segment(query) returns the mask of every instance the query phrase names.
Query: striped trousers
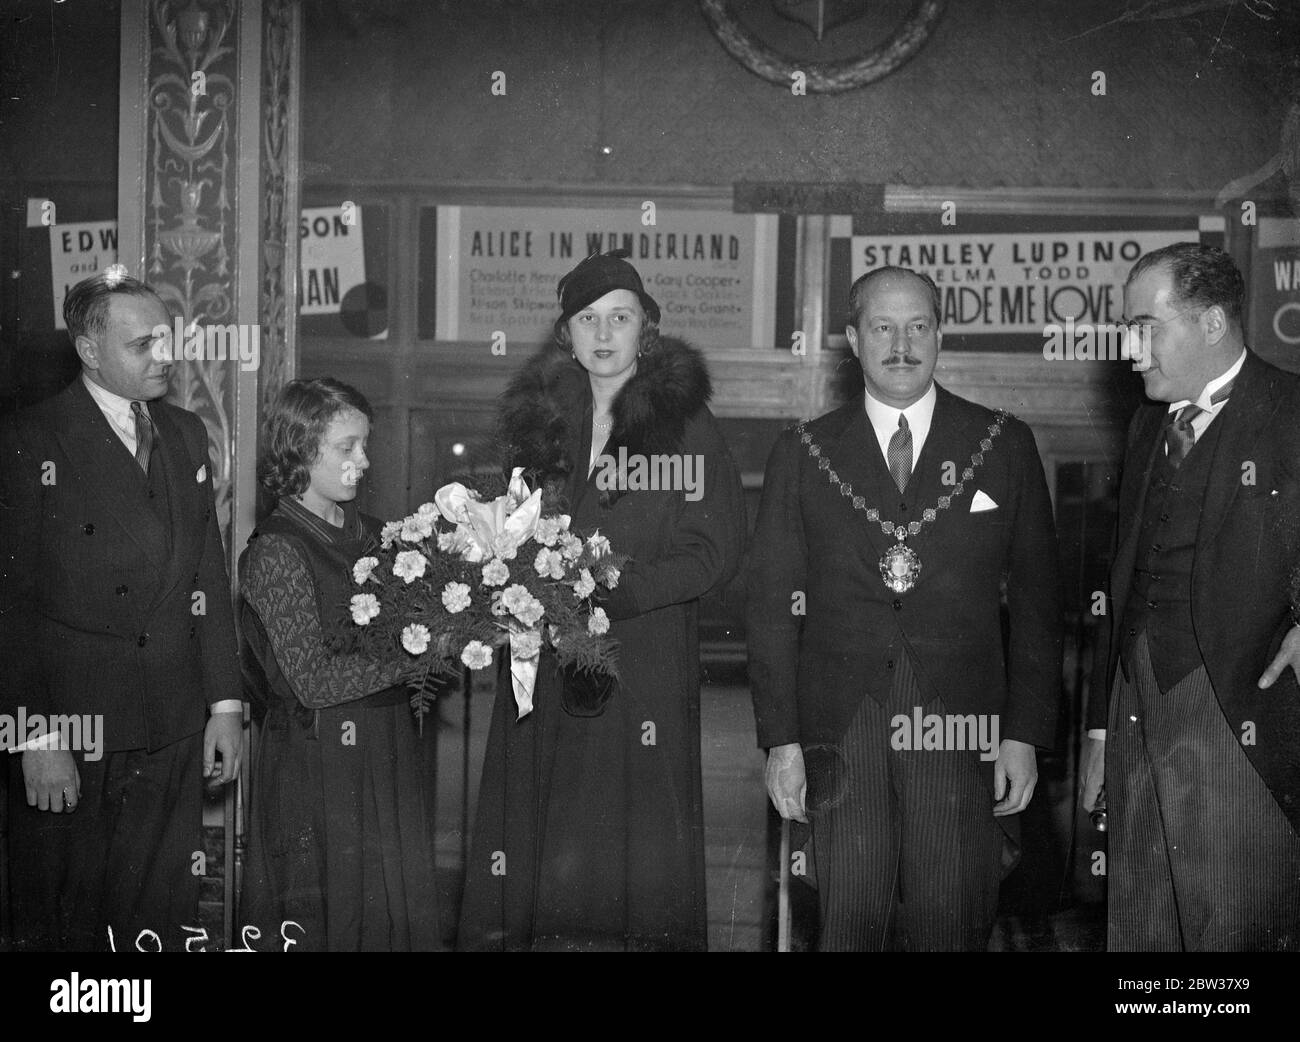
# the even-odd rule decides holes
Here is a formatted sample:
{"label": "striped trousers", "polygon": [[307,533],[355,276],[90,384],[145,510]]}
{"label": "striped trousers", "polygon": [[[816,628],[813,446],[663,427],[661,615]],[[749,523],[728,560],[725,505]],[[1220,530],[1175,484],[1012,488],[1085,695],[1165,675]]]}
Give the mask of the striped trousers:
{"label": "striped trousers", "polygon": [[959,750],[897,750],[891,747],[891,718],[922,705],[923,713],[946,713],[940,699],[924,704],[908,658],[900,652],[888,705],[866,696],[844,736],[834,745],[804,749],[808,783],[808,805],[821,916],[819,951],[946,950],[986,950],[995,919],[1000,878],[1003,833],[992,813],[991,773],[974,752]]}
{"label": "striped trousers", "polygon": [[1145,632],[1135,646],[1131,679],[1118,672],[1106,745],[1106,785],[1108,808],[1108,949],[1114,951],[1221,951],[1300,950],[1300,841],[1255,770],[1220,708],[1204,665],[1161,694],[1155,680]]}

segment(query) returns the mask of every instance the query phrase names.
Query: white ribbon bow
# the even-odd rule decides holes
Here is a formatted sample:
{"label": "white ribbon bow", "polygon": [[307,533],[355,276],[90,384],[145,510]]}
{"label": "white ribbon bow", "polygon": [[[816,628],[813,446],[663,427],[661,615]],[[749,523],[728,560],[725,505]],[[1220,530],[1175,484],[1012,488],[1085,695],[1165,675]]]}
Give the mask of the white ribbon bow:
{"label": "white ribbon bow", "polygon": [[532,536],[540,517],[541,505],[541,489],[531,492],[522,478],[523,468],[517,467],[513,469],[507,493],[487,503],[476,500],[469,489],[457,482],[444,485],[435,493],[434,502],[443,517],[456,526],[467,547],[461,554],[466,561],[476,563],[497,556],[497,550],[506,540],[517,546]]}

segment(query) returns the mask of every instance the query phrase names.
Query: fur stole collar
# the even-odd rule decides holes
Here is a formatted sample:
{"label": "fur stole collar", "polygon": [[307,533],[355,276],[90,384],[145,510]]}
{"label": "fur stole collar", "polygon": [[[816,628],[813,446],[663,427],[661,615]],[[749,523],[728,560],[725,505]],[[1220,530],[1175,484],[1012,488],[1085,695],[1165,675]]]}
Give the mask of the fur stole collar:
{"label": "fur stole collar", "polygon": [[[592,396],[586,371],[568,355],[550,344],[535,355],[511,381],[502,398],[499,438],[514,465],[525,467],[535,479],[551,485],[566,483],[575,468],[570,456],[582,442],[580,426]],[[707,366],[700,352],[680,340],[664,337],[655,350],[640,357],[635,374],[622,386],[611,408],[613,423],[606,452],[625,446],[629,454],[671,454],[680,450],[687,421],[711,399],[712,388]]]}

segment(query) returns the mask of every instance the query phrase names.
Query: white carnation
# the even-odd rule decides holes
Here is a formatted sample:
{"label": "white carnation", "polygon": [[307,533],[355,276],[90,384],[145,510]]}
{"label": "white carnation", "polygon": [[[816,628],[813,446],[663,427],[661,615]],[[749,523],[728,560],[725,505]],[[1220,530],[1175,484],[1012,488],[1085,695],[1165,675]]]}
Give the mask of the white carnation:
{"label": "white carnation", "polygon": [[470,587],[466,584],[457,582],[449,582],[443,589],[441,595],[441,601],[448,612],[454,614],[461,612],[471,605]]}
{"label": "white carnation", "polygon": [[427,559],[417,551],[412,550],[399,552],[396,556],[393,568],[393,574],[409,584],[426,573]]}
{"label": "white carnation", "polygon": [[521,609],[532,600],[532,596],[526,587],[521,584],[514,584],[504,590],[502,594],[502,602],[505,608],[511,612],[515,612]]}
{"label": "white carnation", "polygon": [[380,605],[377,597],[372,594],[358,594],[351,597],[350,606],[352,618],[356,625],[366,625],[380,614]]}
{"label": "white carnation", "polygon": [[410,624],[403,628],[401,635],[401,642],[406,651],[413,655],[421,655],[427,650],[430,642],[430,630],[422,624]]}
{"label": "white carnation", "polygon": [[539,550],[534,563],[535,571],[541,576],[559,580],[564,574],[564,561],[559,551],[544,548]]}
{"label": "white carnation", "polygon": [[418,513],[403,519],[400,537],[404,542],[415,543],[427,539],[434,531],[434,517]]}
{"label": "white carnation", "polygon": [[535,625],[541,618],[544,613],[544,606],[522,585],[516,584],[507,588],[502,594],[501,603],[512,615],[527,626]]}
{"label": "white carnation", "polygon": [[531,597],[529,603],[520,610],[514,613],[515,617],[526,626],[534,626],[540,621],[545,613],[544,607],[540,601]]}
{"label": "white carnation", "polygon": [[542,517],[536,524],[533,537],[544,546],[549,547],[554,546],[562,528],[559,517]]}
{"label": "white carnation", "polygon": [[470,640],[462,651],[460,660],[471,669],[476,670],[484,668],[492,662],[492,651],[488,646],[477,640]]}

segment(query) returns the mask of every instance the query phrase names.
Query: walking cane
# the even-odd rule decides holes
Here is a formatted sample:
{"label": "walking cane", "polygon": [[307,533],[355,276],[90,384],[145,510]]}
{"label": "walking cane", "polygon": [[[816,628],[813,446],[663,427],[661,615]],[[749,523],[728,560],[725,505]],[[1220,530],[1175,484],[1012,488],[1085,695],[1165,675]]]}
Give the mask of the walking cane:
{"label": "walking cane", "polygon": [[789,952],[791,919],[790,915],[789,894],[791,877],[790,852],[790,838],[791,824],[789,819],[782,817],[781,828],[779,892],[778,903],[778,952]]}

